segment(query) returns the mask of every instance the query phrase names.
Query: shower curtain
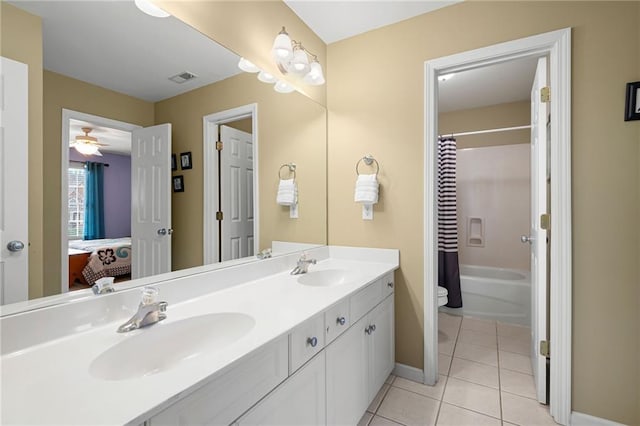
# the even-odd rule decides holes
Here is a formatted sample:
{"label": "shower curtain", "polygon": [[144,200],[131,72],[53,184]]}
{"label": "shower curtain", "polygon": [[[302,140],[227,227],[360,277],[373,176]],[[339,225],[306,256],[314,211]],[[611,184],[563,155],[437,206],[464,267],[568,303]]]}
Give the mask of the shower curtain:
{"label": "shower curtain", "polygon": [[85,216],[83,240],[101,239],[105,238],[104,211],[104,197],[103,193],[104,169],[104,164],[93,162],[86,162],[85,197]]}
{"label": "shower curtain", "polygon": [[462,307],[458,253],[457,205],[456,200],[456,140],[452,136],[438,139],[438,274],[438,285],[448,289],[448,300],[447,307],[456,308]]}

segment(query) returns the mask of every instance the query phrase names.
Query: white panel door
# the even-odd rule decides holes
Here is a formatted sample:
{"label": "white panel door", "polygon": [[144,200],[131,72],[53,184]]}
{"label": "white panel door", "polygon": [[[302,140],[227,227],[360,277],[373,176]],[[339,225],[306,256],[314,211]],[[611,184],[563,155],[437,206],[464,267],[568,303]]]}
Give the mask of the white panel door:
{"label": "white panel door", "polygon": [[382,387],[394,367],[395,363],[394,326],[394,296],[389,296],[377,307],[373,310],[369,316],[369,324],[372,328],[369,337],[370,342],[369,357],[369,362],[370,368],[369,375],[370,379],[368,392],[369,396],[369,401],[371,401]]}
{"label": "white panel door", "polygon": [[546,385],[546,357],[541,355],[539,349],[540,341],[548,340],[547,327],[547,231],[540,228],[540,217],[547,212],[547,128],[548,104],[541,101],[541,89],[547,85],[547,58],[539,58],[531,95],[531,223],[529,241],[531,245],[532,318],[531,337],[531,357],[538,402],[546,403],[547,392]]}
{"label": "white panel door", "polygon": [[223,125],[220,130],[223,147],[221,154],[221,174],[220,178],[221,200],[222,204],[219,209],[223,212],[223,218],[221,231],[222,249],[222,261],[240,258],[254,255],[254,240],[253,171],[253,139],[251,134]]}
{"label": "white panel door", "polygon": [[131,225],[132,239],[132,279],[168,272],[171,271],[171,124],[162,124],[156,126],[133,130],[132,137],[131,166],[132,170],[132,221]]}
{"label": "white panel door", "polygon": [[0,304],[12,303],[27,300],[28,296],[28,129],[28,65],[2,57],[0,68],[0,239]]}

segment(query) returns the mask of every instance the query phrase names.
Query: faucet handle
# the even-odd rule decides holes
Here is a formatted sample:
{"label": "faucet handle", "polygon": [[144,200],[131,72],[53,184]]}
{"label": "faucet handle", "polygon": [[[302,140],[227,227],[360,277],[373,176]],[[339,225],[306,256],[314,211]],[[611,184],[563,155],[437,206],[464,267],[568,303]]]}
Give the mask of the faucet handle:
{"label": "faucet handle", "polygon": [[145,286],[142,291],[142,298],[141,305],[148,305],[154,303],[159,292],[157,288],[153,287]]}

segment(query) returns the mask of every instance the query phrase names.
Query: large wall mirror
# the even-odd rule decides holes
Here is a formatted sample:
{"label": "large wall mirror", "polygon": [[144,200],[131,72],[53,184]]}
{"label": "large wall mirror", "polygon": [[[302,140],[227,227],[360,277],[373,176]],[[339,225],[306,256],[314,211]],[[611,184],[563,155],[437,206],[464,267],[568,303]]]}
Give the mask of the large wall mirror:
{"label": "large wall mirror", "polygon": [[[169,221],[157,227],[158,236],[150,241],[147,250],[162,239],[169,242],[169,263],[164,271],[179,271],[209,263],[256,259],[256,252],[271,247],[273,240],[322,246],[327,243],[326,189],[326,108],[299,93],[281,94],[252,75],[238,70],[239,57],[174,17],[155,18],[142,13],[132,1],[114,2],[90,1],[11,1],[3,6],[3,15],[28,13],[40,17],[42,28],[42,124],[43,140],[42,181],[29,181],[30,188],[42,185],[42,247],[42,265],[30,265],[30,271],[37,270],[45,277],[40,294],[45,297],[79,289],[88,295],[90,283],[82,272],[95,253],[90,240],[114,240],[112,250],[103,256],[114,256],[134,235],[141,199],[154,208],[163,203],[154,200],[157,189],[147,176],[163,176],[156,167],[168,167],[166,184],[170,188]],[[299,204],[297,218],[290,218],[290,208],[275,203],[280,178],[292,178],[280,167],[294,162]],[[95,219],[83,200],[91,192],[88,175],[94,176],[92,163],[99,163],[104,204],[100,219]],[[149,129],[163,130],[170,140],[167,148],[158,149],[166,166],[151,166],[151,175],[140,171],[141,158],[164,136],[140,134]],[[224,225],[216,233],[217,222],[205,218],[216,215],[218,197],[222,200],[222,220],[237,221],[246,229],[238,238],[230,238]],[[218,161],[215,142],[221,138],[227,139],[230,152]],[[25,33],[18,35],[3,27],[3,43],[19,44]],[[89,139],[95,137],[100,155],[81,153]],[[91,235],[95,221],[103,220],[103,232]],[[238,165],[227,158],[241,156],[244,163]],[[151,145],[144,145],[145,136],[151,139]],[[146,269],[138,277],[150,275]],[[130,256],[136,256],[134,243]]]}

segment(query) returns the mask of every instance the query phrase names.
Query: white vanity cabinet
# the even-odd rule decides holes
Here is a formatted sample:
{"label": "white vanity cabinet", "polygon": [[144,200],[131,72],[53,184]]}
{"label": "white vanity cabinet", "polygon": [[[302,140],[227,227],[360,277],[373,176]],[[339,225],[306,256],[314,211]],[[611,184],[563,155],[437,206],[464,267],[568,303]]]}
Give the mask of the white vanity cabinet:
{"label": "white vanity cabinet", "polygon": [[346,332],[339,337],[326,349],[327,367],[327,424],[332,425],[356,424],[364,413],[394,367],[394,324],[393,320],[394,298],[390,295],[370,312],[358,321]]}
{"label": "white vanity cabinet", "polygon": [[324,350],[316,356],[244,415],[235,424],[239,426],[276,425],[281,426],[326,425],[325,392],[325,355]]}

